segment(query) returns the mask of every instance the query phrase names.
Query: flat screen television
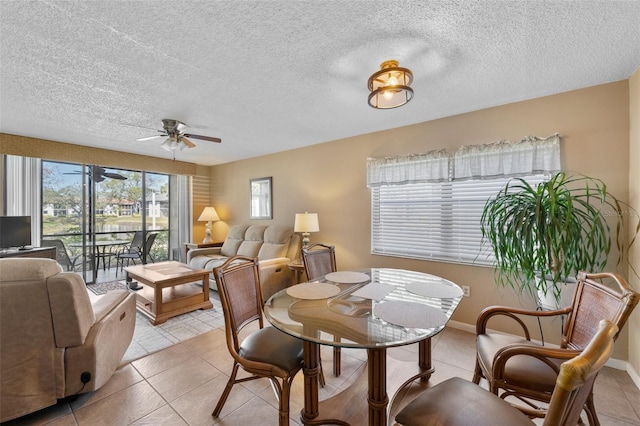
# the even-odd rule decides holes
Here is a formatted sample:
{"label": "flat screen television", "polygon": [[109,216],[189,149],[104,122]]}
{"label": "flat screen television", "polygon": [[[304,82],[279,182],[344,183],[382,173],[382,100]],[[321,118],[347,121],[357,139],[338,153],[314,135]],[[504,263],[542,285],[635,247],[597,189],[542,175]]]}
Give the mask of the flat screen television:
{"label": "flat screen television", "polygon": [[0,216],[0,249],[15,248],[24,248],[31,245],[31,216]]}

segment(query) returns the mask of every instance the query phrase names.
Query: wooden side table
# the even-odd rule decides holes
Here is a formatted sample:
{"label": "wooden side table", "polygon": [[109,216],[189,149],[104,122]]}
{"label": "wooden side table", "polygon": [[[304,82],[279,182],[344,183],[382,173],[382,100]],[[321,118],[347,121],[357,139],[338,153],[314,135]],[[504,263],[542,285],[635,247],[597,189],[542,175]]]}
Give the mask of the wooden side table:
{"label": "wooden side table", "polygon": [[293,275],[292,284],[293,285],[297,284],[301,282],[302,274],[303,274],[305,270],[304,263],[300,262],[293,261],[287,265],[290,270],[293,271]]}
{"label": "wooden side table", "polygon": [[206,243],[196,243],[194,242],[184,243],[183,258],[183,262],[186,263],[187,261],[187,254],[189,250],[199,248],[221,247],[222,246],[224,242],[222,241],[218,241],[220,242]]}

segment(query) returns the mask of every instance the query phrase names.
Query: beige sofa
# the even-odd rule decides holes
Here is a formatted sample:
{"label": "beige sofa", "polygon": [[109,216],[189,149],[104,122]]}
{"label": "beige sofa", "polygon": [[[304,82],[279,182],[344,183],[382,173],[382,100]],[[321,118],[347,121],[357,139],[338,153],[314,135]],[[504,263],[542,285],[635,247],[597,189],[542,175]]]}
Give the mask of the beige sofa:
{"label": "beige sofa", "polygon": [[[210,270],[222,264],[227,258],[237,255],[253,257],[258,257],[263,298],[267,299],[273,294],[291,284],[292,272],[287,265],[300,254],[301,244],[299,235],[295,234],[291,227],[273,225],[269,226],[253,225],[232,225],[222,247],[213,248],[191,249],[187,254],[187,263],[193,267]],[[210,274],[210,288],[217,290],[214,275]]]}
{"label": "beige sofa", "polygon": [[107,382],[119,364],[132,339],[135,326],[135,295],[123,290],[110,291],[92,305],[84,281],[80,275],[73,272],[63,272],[61,266],[53,259],[10,258],[0,260],[0,421],[7,421],[55,404],[58,399],[81,393],[97,390]]}

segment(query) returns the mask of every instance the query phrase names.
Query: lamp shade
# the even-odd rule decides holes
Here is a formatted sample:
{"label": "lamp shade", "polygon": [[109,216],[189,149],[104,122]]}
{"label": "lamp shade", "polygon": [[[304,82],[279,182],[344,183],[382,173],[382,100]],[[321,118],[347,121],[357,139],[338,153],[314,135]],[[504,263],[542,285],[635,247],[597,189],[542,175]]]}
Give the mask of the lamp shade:
{"label": "lamp shade", "polygon": [[198,219],[198,221],[219,221],[220,219],[214,207],[205,207],[202,212]]}
{"label": "lamp shade", "polygon": [[301,233],[318,232],[319,230],[319,226],[318,217],[317,213],[308,213],[300,213],[295,215],[294,232],[303,232]]}

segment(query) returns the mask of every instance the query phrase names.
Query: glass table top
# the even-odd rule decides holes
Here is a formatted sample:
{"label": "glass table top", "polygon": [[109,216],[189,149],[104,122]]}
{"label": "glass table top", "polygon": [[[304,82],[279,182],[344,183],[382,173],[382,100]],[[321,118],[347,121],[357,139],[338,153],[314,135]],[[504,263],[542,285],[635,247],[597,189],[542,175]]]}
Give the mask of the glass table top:
{"label": "glass table top", "polygon": [[333,280],[325,278],[297,285],[274,294],[264,305],[265,318],[275,327],[286,333],[302,339],[326,345],[357,348],[375,348],[397,346],[413,343],[435,335],[443,329],[462,298],[462,290],[453,282],[431,274],[391,268],[372,268],[355,271],[343,271],[327,275]]}

